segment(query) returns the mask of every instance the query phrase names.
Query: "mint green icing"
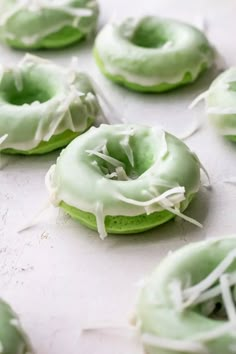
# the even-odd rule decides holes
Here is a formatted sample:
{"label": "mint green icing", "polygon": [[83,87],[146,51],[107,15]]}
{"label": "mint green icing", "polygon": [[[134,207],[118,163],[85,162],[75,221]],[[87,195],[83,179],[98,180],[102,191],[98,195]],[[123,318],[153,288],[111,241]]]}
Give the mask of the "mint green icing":
{"label": "mint green icing", "polygon": [[1,300],[0,301],[0,354],[33,354],[31,346],[28,339],[22,329],[19,321],[17,317],[8,304]]}
{"label": "mint green icing", "polygon": [[0,7],[0,38],[11,46],[21,49],[59,48],[67,46],[86,37],[95,31],[99,12],[98,2],[95,0],[31,0],[30,2],[26,0],[2,0]]}
{"label": "mint green icing", "polygon": [[89,77],[85,74],[72,67],[67,69],[63,69],[48,61],[33,56],[27,55],[17,67],[11,68],[4,67],[0,68],[0,135],[3,139],[0,143],[0,151],[8,153],[13,153],[34,154],[45,153],[66,145],[74,138],[88,129],[93,123],[99,112],[100,108],[91,83]]}
{"label": "mint green icing", "polygon": [[200,181],[200,163],[195,154],[190,151],[185,144],[173,136],[155,128],[136,125],[102,125],[98,128],[92,128],[87,132],[73,141],[61,154],[56,164],[52,166],[46,177],[46,184],[50,194],[50,198],[53,204],[63,207],[68,213],[85,225],[93,229],[97,229],[103,239],[107,233],[127,233],[144,231],[167,221],[176,214],[186,209],[192,198],[199,191]]}
{"label": "mint green icing", "polygon": [[109,24],[104,27],[97,37],[95,43],[94,55],[97,63],[102,72],[110,79],[133,90],[148,92],[163,92],[194,81],[203,70],[212,66],[214,58],[214,52],[207,39],[204,34],[194,27],[178,21],[156,17],[144,17],[140,19],[129,18],[120,24]]}
{"label": "mint green icing", "polygon": [[[173,288],[173,284],[177,281],[180,285],[182,300],[190,300],[184,296],[190,288],[197,285],[212,273],[221,262],[225,260],[227,256],[229,261],[223,274],[234,274],[236,270],[236,237],[226,237],[223,239],[211,239],[201,242],[190,244],[167,256],[145,282],[139,294],[136,308],[137,322],[143,340],[146,338],[144,345],[146,354],[173,354],[194,353],[199,354],[203,353],[216,354],[230,354],[234,352],[236,343],[234,322],[228,318],[224,308],[224,303],[221,295],[215,297],[197,305],[191,304],[182,311],[176,307],[175,302],[178,303],[179,296],[176,289]],[[192,343],[195,347],[199,346],[199,351],[182,350],[178,349],[177,344],[183,343],[183,341]],[[147,335],[152,335],[158,339],[159,345],[151,345],[147,343]],[[175,341],[175,348],[171,350],[163,344],[163,341],[169,344],[168,340]],[[219,278],[209,287],[211,288],[219,284]],[[211,333],[211,339],[206,339],[208,333]],[[194,300],[198,301],[198,293]],[[223,309],[219,310],[219,304],[221,305]],[[234,292],[230,295],[234,298]],[[216,334],[216,329],[219,334]]]}
{"label": "mint green icing", "polygon": [[232,67],[218,76],[213,82],[208,90],[205,95],[206,107],[207,114],[210,121],[219,133],[221,135],[233,141],[236,141],[236,75],[236,67]]}

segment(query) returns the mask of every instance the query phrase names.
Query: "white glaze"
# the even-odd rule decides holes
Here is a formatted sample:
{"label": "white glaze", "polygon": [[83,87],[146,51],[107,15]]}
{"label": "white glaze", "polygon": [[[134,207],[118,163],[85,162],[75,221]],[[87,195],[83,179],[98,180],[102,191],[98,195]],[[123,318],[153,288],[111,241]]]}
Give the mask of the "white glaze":
{"label": "white glaze", "polygon": [[93,14],[91,9],[83,8],[75,8],[71,6],[70,5],[71,0],[59,1],[58,1],[54,3],[52,1],[48,0],[18,0],[18,1],[12,9],[6,13],[2,13],[0,17],[0,25],[5,25],[8,20],[17,13],[22,10],[27,10],[32,12],[39,11],[42,9],[53,9],[62,11],[75,17],[89,17]]}
{"label": "white glaze", "polygon": [[[175,77],[163,79],[160,79],[159,75],[150,77],[142,77],[139,75],[132,74],[127,72],[127,71],[119,69],[116,67],[105,61],[104,61],[107,72],[115,76],[119,76],[123,78],[128,82],[140,85],[141,86],[149,87],[157,85],[166,84],[176,84],[182,81],[185,75],[185,74],[190,73],[194,81],[198,76],[201,70],[202,65],[206,62],[204,60],[199,66],[194,68],[186,67],[186,69],[180,74],[175,76]],[[163,50],[165,50],[164,45],[162,48],[164,48]]]}
{"label": "white glaze", "polygon": [[[162,84],[178,84],[184,79],[185,75],[189,73],[194,81],[197,78],[202,69],[203,65],[210,68],[213,59],[210,54],[203,54],[196,46],[197,55],[200,58],[197,65],[190,62],[181,70],[177,69],[174,75],[163,76],[162,72],[156,72],[149,76],[139,73],[135,73],[127,69],[123,69],[116,64],[116,54],[119,59],[118,62],[123,55],[123,46],[126,46],[127,53],[136,50],[136,56],[145,63],[145,56],[147,56],[146,61],[148,61],[148,53],[158,53],[158,55],[166,53],[172,54],[177,50],[184,50],[185,46],[192,45],[192,42],[189,44],[190,39],[188,37],[188,28],[185,29],[186,34],[184,36],[182,49],[179,42],[178,47],[170,40],[165,43],[162,47],[156,48],[149,48],[147,49],[136,46],[128,42],[129,39],[135,30],[141,19],[139,18],[138,20],[134,21],[133,26],[130,25],[128,34],[123,37],[120,36],[120,44],[118,41],[116,32],[118,27],[122,27],[122,24],[114,24],[108,23],[97,37],[95,46],[99,56],[102,61],[107,73],[113,76],[118,76],[122,78],[127,82],[146,87],[150,87]],[[111,37],[116,42],[115,46],[113,49],[113,53],[116,49],[117,53],[111,54],[110,55],[106,53],[106,48],[110,48],[112,41]],[[114,60],[112,59],[112,55],[114,56]]]}
{"label": "white glaze", "polygon": [[[87,8],[76,8],[72,6],[70,0],[57,1],[43,0],[19,0],[12,9],[5,14],[3,9],[0,14],[0,26],[4,27],[10,18],[18,13],[23,10],[34,12],[39,12],[43,9],[58,10],[62,11],[67,14],[73,17],[71,19],[62,21],[56,25],[51,27],[47,29],[42,29],[39,33],[22,37],[20,39],[23,44],[28,45],[33,45],[43,38],[51,34],[55,33],[59,31],[66,26],[71,26],[79,29],[79,23],[81,18],[85,17],[89,17],[93,16],[93,7],[96,8],[96,2],[90,0],[87,4]],[[16,35],[10,32],[6,32],[3,36],[12,40],[17,39]]]}
{"label": "white glaze", "polygon": [[231,84],[236,83],[236,68],[234,67],[227,70],[214,80],[207,92],[202,96],[205,100],[206,104],[206,113],[210,121],[215,127],[221,135],[225,136],[230,135],[236,135],[236,106],[235,101],[236,97],[236,93],[233,87],[231,88]]}
{"label": "white glaze", "polygon": [[[92,213],[96,216],[100,236],[103,240],[107,235],[104,224],[106,215],[117,216],[117,215],[130,216],[135,216],[145,214],[150,214],[151,212],[167,210],[198,226],[202,227],[198,222],[182,214],[180,210],[181,203],[186,200],[186,191],[184,186],[177,186],[169,175],[164,182],[158,177],[163,167],[165,157],[169,152],[169,148],[163,131],[155,128],[149,128],[149,133],[153,139],[157,142],[156,160],[150,168],[135,180],[128,179],[127,185],[120,185],[115,183],[124,183],[125,177],[122,173],[122,181],[119,177],[119,170],[117,173],[117,168],[124,169],[123,163],[109,155],[103,138],[98,139],[97,129],[91,128],[87,135],[89,134],[89,138],[87,143],[92,142],[93,149],[86,149],[86,135],[75,140],[64,152],[58,161],[60,167],[53,165],[47,174],[45,181],[50,195],[50,200],[57,207],[62,200],[69,205],[84,211]],[[64,174],[61,159],[71,165],[71,177],[80,174],[80,184],[86,174],[89,176],[89,184],[99,186],[101,197],[97,196],[95,192],[91,194],[90,187],[85,197],[80,195],[81,190],[79,188],[78,195],[74,188],[74,183],[63,182],[60,176]],[[130,126],[128,130],[121,126],[114,127],[113,137],[119,137],[120,148],[123,149],[123,139],[125,138],[128,143],[130,135],[144,128],[137,126]],[[81,152],[82,148],[89,156],[98,156],[109,163],[109,170],[105,171],[106,176],[102,176],[100,167],[92,161],[92,164]],[[133,189],[136,183],[139,189],[137,199],[129,197],[129,186]],[[75,162],[67,151],[71,151],[71,156],[74,156],[72,146],[81,145],[80,150],[74,146],[74,151],[79,151]],[[199,186],[198,183],[192,189],[193,193],[197,192]],[[160,192],[160,188],[166,185],[165,192]],[[132,163],[132,153],[130,154],[131,145],[128,154]],[[199,166],[199,161],[195,159],[194,165]],[[108,129],[106,126],[102,126],[98,129]],[[102,192],[107,195],[103,201]],[[117,181],[111,181],[110,178],[117,178]],[[83,194],[88,187],[84,186]],[[69,190],[73,188],[73,193]],[[108,199],[111,200],[108,204]],[[60,181],[58,184],[58,177]]]}
{"label": "white glaze", "polygon": [[[31,104],[25,104],[21,106],[12,106],[7,103],[1,103],[0,105],[2,114],[8,107],[15,110],[15,114],[21,114],[27,109],[27,114],[32,111],[32,115],[36,112],[40,113],[37,128],[31,138],[26,141],[19,141],[17,137],[19,133],[18,130],[12,130],[10,122],[7,131],[8,137],[1,141],[1,150],[4,149],[9,148],[26,151],[34,148],[38,146],[41,141],[49,141],[52,136],[60,134],[67,130],[74,132],[81,132],[86,129],[89,117],[92,118],[96,116],[98,111],[98,103],[92,91],[85,94],[77,89],[76,90],[75,83],[78,80],[76,75],[80,74],[78,70],[74,69],[74,82],[71,78],[72,69],[62,69],[47,61],[31,55],[26,55],[23,60],[19,63],[17,68],[13,69],[15,80],[15,85],[17,89],[22,90],[22,81],[20,81],[21,74],[21,70],[26,70],[32,66],[39,65],[50,67],[52,71],[57,70],[59,76],[63,81],[63,92],[56,94],[49,100],[41,104],[37,100]],[[72,103],[77,105],[79,107],[84,107],[86,113],[78,119],[72,118],[70,111],[70,107]],[[5,71],[2,66],[2,71]]]}

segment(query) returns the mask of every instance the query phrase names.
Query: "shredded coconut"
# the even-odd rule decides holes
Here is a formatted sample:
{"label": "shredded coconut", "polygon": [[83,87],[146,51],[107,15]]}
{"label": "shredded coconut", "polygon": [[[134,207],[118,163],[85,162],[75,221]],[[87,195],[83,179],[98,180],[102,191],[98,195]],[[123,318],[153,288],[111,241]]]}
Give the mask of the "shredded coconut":
{"label": "shredded coconut", "polygon": [[188,299],[185,305],[186,306],[190,306],[200,295],[202,293],[207,289],[211,287],[221,276],[234,261],[235,261],[236,257],[236,249],[235,249],[230,252],[216,268],[205,278],[202,281],[195,285],[189,288],[184,290],[183,293],[185,299]]}
{"label": "shredded coconut", "polygon": [[169,284],[170,296],[172,301],[177,311],[181,312],[182,310],[182,304],[183,300],[182,295],[181,282],[179,279],[175,279]]}
{"label": "shredded coconut", "polygon": [[222,293],[222,295],[226,311],[228,317],[230,321],[236,324],[236,311],[235,306],[231,292],[230,288],[229,275],[227,274],[223,274],[220,278],[220,285]]}
{"label": "shredded coconut", "polygon": [[174,351],[179,352],[193,353],[200,354],[209,354],[208,350],[207,349],[203,344],[189,340],[182,340],[159,337],[151,334],[146,333],[142,335],[142,342],[145,344],[155,347]]}
{"label": "shredded coconut", "polygon": [[168,152],[168,147],[166,138],[166,134],[165,131],[161,130],[158,130],[159,133],[161,131],[162,132],[161,137],[161,144],[160,155],[161,159],[164,159],[168,153],[169,151]]}
{"label": "shredded coconut", "polygon": [[93,155],[98,157],[102,159],[110,164],[115,167],[122,167],[120,166],[124,167],[124,164],[120,161],[110,156],[104,154],[95,150],[86,150],[86,151],[89,155]]}
{"label": "shredded coconut", "polygon": [[0,138],[0,145],[3,144],[4,141],[8,138],[8,134],[6,134],[1,137]]}
{"label": "shredded coconut", "polygon": [[190,110],[194,108],[196,105],[207,97],[208,93],[208,91],[205,91],[195,98],[189,106],[188,109],[190,109]]}
{"label": "shredded coconut", "polygon": [[117,179],[120,181],[127,181],[131,179],[127,176],[125,169],[121,166],[120,166],[116,168]]}
{"label": "shredded coconut", "polygon": [[19,229],[18,228],[17,232],[20,233],[29,229],[34,226],[39,222],[40,218],[45,211],[49,209],[51,205],[50,201],[48,201],[43,208],[39,210],[35,216],[23,226]]}
{"label": "shredded coconut", "polygon": [[124,197],[126,196],[119,195],[117,196],[119,200],[123,201],[129,204],[145,207],[149,206],[153,204],[158,203],[170,196],[174,194],[179,194],[183,195],[185,192],[185,188],[183,187],[176,187],[167,191],[162,194],[147,201],[139,201],[132,199]]}
{"label": "shredded coconut", "polygon": [[182,140],[186,140],[192,136],[199,131],[201,127],[201,123],[195,119],[194,120],[192,126],[179,137]]}
{"label": "shredded coconut", "polygon": [[95,213],[96,217],[97,227],[100,238],[103,240],[107,237],[107,234],[105,226],[105,217],[102,203],[97,202]]}
{"label": "shredded coconut", "polygon": [[134,156],[133,151],[131,147],[129,142],[130,136],[126,136],[123,140],[120,141],[120,144],[124,151],[127,156],[128,159],[132,167],[134,167]]}
{"label": "shredded coconut", "polygon": [[203,226],[203,225],[194,219],[180,212],[180,210],[175,208],[172,208],[160,203],[163,207],[163,209],[168,211],[183,219],[196,226],[202,228]]}
{"label": "shredded coconut", "polygon": [[232,177],[230,178],[226,179],[228,180],[224,180],[224,183],[229,184],[236,184],[236,177]]}

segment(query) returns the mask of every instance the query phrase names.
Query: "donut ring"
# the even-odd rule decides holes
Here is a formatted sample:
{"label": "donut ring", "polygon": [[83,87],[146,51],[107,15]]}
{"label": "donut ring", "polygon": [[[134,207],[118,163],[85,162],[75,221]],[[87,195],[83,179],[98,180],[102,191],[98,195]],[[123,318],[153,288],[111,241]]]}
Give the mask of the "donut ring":
{"label": "donut ring", "polygon": [[156,17],[144,17],[138,20],[130,18],[119,24],[107,24],[96,38],[94,53],[97,64],[103,74],[113,81],[126,87],[133,90],[145,92],[161,92],[170,90],[182,85],[195,81],[202,71],[212,66],[214,58],[214,52],[207,39],[204,34],[194,27],[178,21]]}
{"label": "donut ring", "polygon": [[99,105],[93,90],[89,79],[86,75],[75,70],[64,70],[50,62],[34,56],[27,55],[19,64],[16,68],[0,68],[0,137],[2,137],[0,144],[0,151],[7,153],[34,154],[42,154],[66,145],[77,136],[82,133],[90,127],[94,121],[99,111]]}
{"label": "donut ring", "polygon": [[152,275],[148,278],[140,292],[137,304],[137,324],[142,336],[142,340],[147,354],[181,354],[186,353],[207,354],[229,354],[234,353],[236,344],[235,329],[236,310],[235,306],[236,264],[236,237],[227,237],[223,239],[213,239],[188,245],[169,255],[161,263]]}
{"label": "donut ring", "polygon": [[96,28],[99,10],[97,0],[6,0],[2,0],[0,7],[0,35],[1,39],[11,46],[16,48],[23,49],[58,48],[64,47],[81,40],[91,34]]}
{"label": "donut ring", "polygon": [[159,129],[135,125],[103,125],[98,128],[93,128],[75,140],[62,152],[55,165],[51,167],[46,177],[46,185],[49,191],[51,201],[54,205],[62,207],[66,212],[86,226],[99,232],[100,237],[104,239],[108,233],[119,234],[125,234],[143,232],[163,223],[178,215],[194,223],[199,224],[181,213],[188,206],[194,195],[198,192],[200,185],[200,163],[197,157],[188,149],[186,145],[175,137]]}
{"label": "donut ring", "polygon": [[9,305],[2,300],[0,300],[0,342],[1,354],[33,354],[31,346],[28,339],[22,329],[19,321],[16,315],[12,310]]}
{"label": "donut ring", "polygon": [[209,119],[212,124],[217,130],[219,134],[233,141],[236,141],[236,76],[236,67],[233,67],[223,73],[216,78],[211,85],[208,91],[201,96],[204,97],[206,102],[206,107],[207,115]]}

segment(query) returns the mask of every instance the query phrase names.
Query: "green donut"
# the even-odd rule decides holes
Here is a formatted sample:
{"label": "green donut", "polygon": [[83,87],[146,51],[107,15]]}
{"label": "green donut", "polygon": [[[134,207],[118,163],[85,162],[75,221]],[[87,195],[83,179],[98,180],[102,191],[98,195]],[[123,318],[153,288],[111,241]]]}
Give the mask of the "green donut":
{"label": "green donut", "polygon": [[220,75],[214,80],[209,89],[202,97],[205,97],[207,114],[209,119],[212,124],[217,130],[219,134],[233,141],[236,141],[236,67],[232,67]]}
{"label": "green donut", "polygon": [[63,69],[50,62],[34,56],[26,55],[17,67],[11,68],[0,67],[0,151],[6,153],[35,154],[42,154],[66,145],[77,136],[85,131],[91,126],[99,112],[99,105],[91,84],[89,79],[86,74],[79,72],[75,69]]}
{"label": "green donut", "polygon": [[212,66],[214,58],[214,52],[207,39],[204,34],[194,27],[178,21],[156,17],[144,17],[140,19],[129,18],[120,24],[107,24],[96,38],[94,53],[97,64],[105,76],[114,81],[130,89],[143,92],[162,92],[170,90],[182,85],[194,82],[203,70]]}
{"label": "green donut", "polygon": [[125,234],[143,232],[165,222],[178,215],[198,225],[194,220],[182,214],[200,187],[200,163],[197,157],[188,149],[186,145],[175,137],[161,130],[154,128],[136,125],[115,125],[111,126],[102,124],[99,128],[92,127],[88,132],[77,138],[62,152],[55,165],[51,167],[46,177],[46,185],[49,191],[51,203],[61,207],[74,218],[79,220],[83,224],[90,228],[98,231],[102,239],[106,237],[108,232],[115,234]]}
{"label": "green donut", "polygon": [[188,245],[166,257],[151,276],[145,281],[138,297],[137,306],[137,325],[140,331],[142,340],[147,354],[225,354],[235,353],[236,343],[235,329],[236,323],[236,310],[235,306],[236,298],[236,237],[226,237],[221,239],[212,239]]}
{"label": "green donut", "polygon": [[9,45],[16,48],[23,49],[58,48],[64,47],[81,40],[91,34],[96,28],[99,10],[97,0],[2,0],[0,7],[0,38]]}
{"label": "green donut", "polygon": [[0,354],[33,354],[31,346],[27,337],[23,331],[21,327],[18,319],[16,315],[12,310],[9,305],[2,300],[0,300]]}

